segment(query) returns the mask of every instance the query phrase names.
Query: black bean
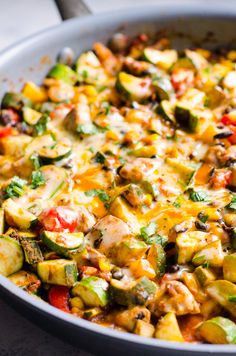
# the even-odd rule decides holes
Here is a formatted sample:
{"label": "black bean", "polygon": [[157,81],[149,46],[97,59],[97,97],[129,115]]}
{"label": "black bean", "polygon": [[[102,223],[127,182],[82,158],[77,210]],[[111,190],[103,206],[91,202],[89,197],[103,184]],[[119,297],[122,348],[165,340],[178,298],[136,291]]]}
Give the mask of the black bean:
{"label": "black bean", "polygon": [[142,320],[145,316],[143,312],[139,312],[136,316],[135,319],[140,320]]}
{"label": "black bean", "polygon": [[227,138],[233,135],[233,132],[229,131],[226,131],[219,133],[215,135],[214,134],[214,139],[222,139]]}
{"label": "black bean", "polygon": [[176,273],[180,268],[181,267],[177,264],[172,264],[174,265],[168,265],[166,268],[166,272],[169,273]]}
{"label": "black bean", "polygon": [[164,249],[166,250],[164,251],[169,251],[173,249],[174,247],[175,249],[175,243],[173,242],[171,242],[167,244]]}
{"label": "black bean", "polygon": [[233,192],[236,192],[236,186],[230,185],[230,184],[226,186],[227,189]]}
{"label": "black bean", "polygon": [[112,278],[119,280],[121,280],[124,276],[123,272],[120,268],[116,267],[115,266],[112,270]]}
{"label": "black bean", "polygon": [[195,225],[198,230],[204,231],[208,231],[209,227],[208,225],[202,222],[197,220],[196,222],[195,220]]}

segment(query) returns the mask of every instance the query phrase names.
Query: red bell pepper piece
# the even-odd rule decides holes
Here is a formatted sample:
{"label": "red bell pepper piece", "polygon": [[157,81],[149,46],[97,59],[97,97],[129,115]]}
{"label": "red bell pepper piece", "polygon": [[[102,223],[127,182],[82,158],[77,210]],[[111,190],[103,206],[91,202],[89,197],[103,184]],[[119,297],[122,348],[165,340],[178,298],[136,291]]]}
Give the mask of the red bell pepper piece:
{"label": "red bell pepper piece", "polygon": [[70,312],[69,305],[69,300],[70,296],[69,292],[69,288],[64,286],[52,286],[49,291],[48,296],[49,303],[53,306],[65,312]]}

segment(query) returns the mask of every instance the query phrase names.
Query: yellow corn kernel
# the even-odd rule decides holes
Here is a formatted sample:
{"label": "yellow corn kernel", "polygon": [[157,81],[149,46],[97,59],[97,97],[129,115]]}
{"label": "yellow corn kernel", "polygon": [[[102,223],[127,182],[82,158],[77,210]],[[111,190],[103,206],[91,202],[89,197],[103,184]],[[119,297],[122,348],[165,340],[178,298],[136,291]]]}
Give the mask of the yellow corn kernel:
{"label": "yellow corn kernel", "polygon": [[236,59],[236,51],[234,50],[230,51],[229,51],[227,55],[227,58],[232,61],[235,61]]}
{"label": "yellow corn kernel", "polygon": [[107,139],[112,139],[110,140],[118,141],[120,137],[119,136],[116,132],[109,130],[111,131],[107,131],[106,136]]}
{"label": "yellow corn kernel", "polygon": [[131,144],[135,143],[140,140],[140,133],[135,131],[130,131],[126,133],[124,137],[124,141],[127,143],[133,143]]}
{"label": "yellow corn kernel", "polygon": [[158,140],[160,136],[157,134],[152,134],[147,136],[142,140],[147,143],[152,143],[154,141]]}
{"label": "yellow corn kernel", "polygon": [[99,267],[100,270],[104,272],[110,272],[112,268],[112,266],[107,260],[102,258],[103,259],[99,259],[98,263]]}
{"label": "yellow corn kernel", "polygon": [[97,96],[97,91],[95,87],[91,85],[86,85],[85,87],[84,85],[83,92],[84,94],[90,97]]}
{"label": "yellow corn kernel", "polygon": [[130,263],[130,269],[135,277],[138,278],[144,276],[145,276],[151,279],[155,278],[156,274],[154,269],[152,267],[148,260],[144,259],[139,259],[141,260],[137,260]]}
{"label": "yellow corn kernel", "polygon": [[152,145],[148,146],[147,146],[139,148],[133,151],[132,150],[132,154],[136,157],[151,157],[155,155],[156,155],[157,151],[156,147]]}
{"label": "yellow corn kernel", "polygon": [[24,87],[22,91],[22,93],[23,95],[31,100],[36,103],[46,101],[48,98],[46,91],[43,87],[40,87],[35,84],[32,82],[27,82]]}
{"label": "yellow corn kernel", "polygon": [[152,202],[153,199],[151,194],[146,194],[144,198],[144,204],[147,204],[145,205],[150,206]]}
{"label": "yellow corn kernel", "polygon": [[70,306],[73,308],[84,309],[84,304],[81,298],[79,297],[72,297],[74,298],[70,298]]}

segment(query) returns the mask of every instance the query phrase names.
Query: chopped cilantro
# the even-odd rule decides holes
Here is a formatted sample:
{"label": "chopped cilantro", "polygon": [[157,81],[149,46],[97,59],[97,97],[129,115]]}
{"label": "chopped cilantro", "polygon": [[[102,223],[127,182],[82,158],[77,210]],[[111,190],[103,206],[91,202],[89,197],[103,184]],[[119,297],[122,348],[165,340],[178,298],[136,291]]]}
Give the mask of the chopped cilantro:
{"label": "chopped cilantro", "polygon": [[109,197],[107,193],[104,190],[100,189],[92,189],[90,190],[85,192],[85,195],[89,197],[93,197],[96,196],[103,202],[107,202],[109,201]]}
{"label": "chopped cilantro", "polygon": [[209,268],[209,262],[204,262],[202,265],[203,268]]}
{"label": "chopped cilantro", "polygon": [[198,219],[203,223],[204,223],[208,220],[209,216],[208,215],[203,213],[204,212],[200,212],[198,215]]}
{"label": "chopped cilantro", "polygon": [[19,197],[23,195],[25,186],[26,185],[26,181],[22,179],[17,176],[14,176],[9,184],[4,190],[5,194],[4,197],[5,199],[15,197]]}
{"label": "chopped cilantro", "polygon": [[97,152],[95,156],[95,160],[97,163],[104,164],[106,160],[106,159],[105,155],[101,154],[103,153]]}
{"label": "chopped cilantro", "polygon": [[111,106],[107,101],[103,101],[105,102],[102,102],[101,106],[104,110],[105,108],[105,115],[109,115],[110,114]]}
{"label": "chopped cilantro", "polygon": [[83,79],[87,79],[89,74],[87,70],[82,70],[81,73],[80,73],[83,78]]}
{"label": "chopped cilantro", "polygon": [[30,159],[32,162],[35,170],[39,169],[40,167],[40,162],[39,158],[37,154],[32,154],[30,157]]}
{"label": "chopped cilantro", "polygon": [[34,129],[35,133],[39,136],[44,134],[47,129],[47,125],[49,121],[49,118],[47,114],[43,114],[36,124],[34,125]]}
{"label": "chopped cilantro", "polygon": [[191,188],[189,189],[188,190],[189,194],[189,198],[193,201],[195,202],[199,202],[204,201],[204,202],[209,201],[209,198],[207,193],[203,191],[196,191],[192,188]]}
{"label": "chopped cilantro", "polygon": [[155,222],[150,222],[146,227],[142,227],[140,230],[140,236],[148,245],[157,244],[162,245],[160,246],[165,246],[165,245],[167,242],[167,238],[160,235],[156,233],[157,225]]}
{"label": "chopped cilantro", "polygon": [[157,185],[154,183],[152,183],[148,181],[143,181],[142,184],[143,188],[147,193],[152,194],[152,195],[155,199],[159,195],[159,191]]}
{"label": "chopped cilantro", "polygon": [[94,148],[92,146],[87,149],[92,153],[94,153]]}
{"label": "chopped cilantro", "polygon": [[107,89],[108,87],[104,85],[102,86],[97,87],[97,92],[100,93]]}
{"label": "chopped cilantro", "polygon": [[46,182],[44,177],[41,171],[34,171],[32,172],[31,183],[31,187],[32,189],[36,189],[38,187],[42,185]]}
{"label": "chopped cilantro", "polygon": [[232,210],[236,210],[236,195],[234,195],[231,201],[226,207],[227,208]]}
{"label": "chopped cilantro", "polygon": [[183,195],[179,195],[175,200],[173,203],[173,206],[176,208],[180,208],[182,203],[183,203],[184,199]]}
{"label": "chopped cilantro", "polygon": [[147,238],[155,234],[156,233],[157,225],[155,222],[150,222],[146,227],[142,227],[140,230],[140,236],[145,239],[146,238]]}
{"label": "chopped cilantro", "polygon": [[228,297],[228,301],[233,302],[235,302],[236,304],[236,295],[232,295]]}

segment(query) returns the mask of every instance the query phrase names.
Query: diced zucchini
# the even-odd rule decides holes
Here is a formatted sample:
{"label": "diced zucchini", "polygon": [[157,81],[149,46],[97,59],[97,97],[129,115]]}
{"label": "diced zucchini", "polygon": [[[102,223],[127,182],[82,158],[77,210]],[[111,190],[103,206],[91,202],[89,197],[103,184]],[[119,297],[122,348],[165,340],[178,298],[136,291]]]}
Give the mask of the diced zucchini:
{"label": "diced zucchini", "polygon": [[156,338],[169,341],[184,342],[184,339],[181,333],[175,314],[171,312],[170,312],[165,315],[165,316],[161,318],[157,324],[155,334],[155,338]]}
{"label": "diced zucchini", "polygon": [[11,199],[6,199],[8,200],[5,200],[2,206],[4,210],[5,216],[7,223],[11,226],[15,226],[22,230],[26,230],[29,229],[36,220],[36,216],[31,213],[25,209],[19,204],[15,201]]}
{"label": "diced zucchini", "polygon": [[155,79],[154,79],[152,83],[155,90],[160,101],[167,100],[171,99],[174,93],[174,90],[171,83],[169,79],[165,77],[159,77]]}
{"label": "diced zucchini", "polygon": [[148,145],[150,146],[146,146],[135,149],[130,152],[130,155],[132,155],[136,157],[142,157],[149,158],[156,155],[157,153],[157,147],[154,145]]}
{"label": "diced zucchini", "polygon": [[26,123],[30,125],[34,125],[38,122],[42,115],[42,113],[32,109],[33,108],[25,107],[23,109],[23,118]]}
{"label": "diced zucchini", "polygon": [[20,242],[24,252],[26,262],[30,264],[34,264],[40,262],[44,259],[40,248],[38,242],[30,238],[25,237],[21,237],[20,240]]}
{"label": "diced zucchini", "polygon": [[235,296],[236,294],[236,285],[231,282],[224,280],[218,280],[211,282],[206,288],[207,293],[216,301],[226,309],[235,317],[236,317],[236,303],[229,300],[231,296]]}
{"label": "diced zucchini", "polygon": [[45,244],[52,250],[58,253],[65,253],[69,250],[75,250],[79,248],[83,245],[83,233],[81,232],[76,233],[56,232],[44,231],[40,236],[40,237]]}
{"label": "diced zucchini", "polygon": [[68,66],[64,64],[60,63],[57,63],[50,71],[46,77],[58,79],[63,81],[69,84],[73,85],[77,82],[78,78],[77,73]]}
{"label": "diced zucchini", "polygon": [[137,320],[140,320],[138,316],[142,315],[142,321],[146,323],[150,323],[150,319],[151,315],[150,311],[146,308],[141,306],[133,306],[135,307],[130,307],[115,313],[114,318],[115,324],[120,327],[125,329],[130,332],[134,331],[135,325],[136,327]]}
{"label": "diced zucchini", "polygon": [[21,271],[11,274],[8,278],[9,280],[15,284],[20,288],[28,292],[28,293],[37,294],[39,290],[41,283],[41,282],[35,274],[30,272],[21,270]]}
{"label": "diced zucchini", "polygon": [[232,321],[230,319],[219,316],[206,321],[205,321],[198,327],[198,331],[199,331],[201,336],[209,343],[216,344],[236,344],[236,324]]}
{"label": "diced zucchini", "polygon": [[72,150],[71,143],[70,144],[67,140],[63,140],[51,146],[44,146],[40,148],[39,147],[38,154],[39,156],[44,163],[49,164],[53,162],[59,161],[67,157],[71,154]]}
{"label": "diced zucchini", "polygon": [[0,210],[0,235],[4,233],[5,222],[4,221],[4,211],[1,207]]}
{"label": "diced zucchini", "polygon": [[7,236],[2,235],[1,237],[0,235],[0,274],[4,276],[9,276],[9,275],[18,271],[22,268],[24,260],[24,255],[21,247],[19,243],[15,240]]}
{"label": "diced zucchini", "polygon": [[145,337],[152,338],[155,331],[155,329],[153,325],[149,323],[142,320],[137,320],[135,327],[133,332],[138,335]]}
{"label": "diced zucchini", "polygon": [[194,70],[196,69],[191,59],[186,57],[182,57],[180,58],[174,63],[170,69],[171,69],[171,71],[181,68],[182,69],[190,70]]}
{"label": "diced zucchini", "polygon": [[129,226],[131,231],[135,233],[139,233],[140,225],[136,216],[132,211],[131,207],[120,197],[118,197],[114,199],[114,200],[111,204],[109,210],[111,214],[124,221]]}
{"label": "diced zucchini", "polygon": [[180,126],[182,128],[187,131],[191,132],[195,132],[197,131],[198,123],[198,117],[191,108],[189,108],[184,105],[180,103],[176,105],[174,114],[177,122]]}
{"label": "diced zucchini", "polygon": [[97,277],[93,276],[82,279],[81,281],[80,281],[76,283],[72,290],[72,294],[75,296],[79,296],[83,301],[86,306],[93,307],[99,307],[99,306],[103,307],[107,305],[109,301],[108,288],[108,284],[104,279]]}
{"label": "diced zucchini", "polygon": [[166,163],[170,165],[171,167],[175,168],[177,172],[181,175],[182,180],[188,185],[196,169],[192,166],[190,166],[188,161],[179,160],[175,158],[169,158],[169,156],[166,160]]}
{"label": "diced zucchini", "polygon": [[132,100],[141,101],[146,99],[151,96],[152,92],[151,87],[151,79],[149,78],[141,78],[128,74],[124,72],[120,72],[117,79],[116,86],[117,90],[122,94],[123,94],[125,98]]}
{"label": "diced zucchini", "polygon": [[162,68],[167,70],[168,69],[176,62],[178,58],[177,51],[175,50],[169,50],[169,49],[161,51],[153,48],[145,48],[145,49],[143,54],[145,59],[151,63],[159,66]]}
{"label": "diced zucchini", "polygon": [[83,314],[83,317],[91,321],[91,320],[99,315],[103,312],[101,308],[99,307],[93,307],[95,308],[86,309]]}
{"label": "diced zucchini", "polygon": [[166,120],[171,122],[171,123],[175,124],[176,122],[174,115],[174,111],[171,102],[167,100],[162,100],[158,106],[157,109],[157,113]]}
{"label": "diced zucchini", "polygon": [[90,84],[94,84],[99,83],[100,85],[105,83],[107,81],[107,77],[106,73],[97,57],[92,51],[88,51],[88,52],[81,54],[76,63],[76,70],[78,74],[78,78],[79,82]]}
{"label": "diced zucchini", "polygon": [[156,295],[157,287],[155,283],[151,281],[146,277],[142,277],[134,282],[126,282],[120,281],[113,279],[111,280],[110,289],[111,295],[113,300],[118,304],[126,306],[135,305],[144,305],[148,301],[152,299]]}
{"label": "diced zucchini", "polygon": [[136,260],[144,256],[148,248],[148,246],[142,241],[134,239],[128,239],[130,240],[125,240],[120,242],[115,248],[114,246],[114,252],[116,261],[119,266],[128,266],[131,261]]}
{"label": "diced zucchini", "polygon": [[7,92],[4,96],[1,103],[1,108],[4,109],[11,108],[16,110],[20,110],[24,107],[22,106],[31,106],[32,104],[30,100],[28,99],[23,95],[21,93]]}
{"label": "diced zucchini", "polygon": [[37,263],[37,272],[40,278],[44,283],[60,285],[71,287],[76,283],[78,274],[77,267],[76,263],[74,261],[70,261],[65,259],[57,259],[53,260],[49,260]]}
{"label": "diced zucchini", "polygon": [[201,266],[200,266],[196,268],[194,272],[199,282],[202,286],[204,286],[208,285],[208,284],[216,279],[216,276],[214,272],[209,268],[205,268]]}
{"label": "diced zucchini", "polygon": [[52,135],[48,134],[47,135],[39,136],[32,139],[30,143],[26,146],[25,150],[25,154],[26,156],[30,156],[35,153],[37,154],[40,148],[41,149],[43,147],[53,146],[55,143],[55,141]]}
{"label": "diced zucchini", "polygon": [[225,279],[232,282],[236,283],[236,253],[228,255],[227,254],[224,258],[223,265],[223,271],[224,279]]}
{"label": "diced zucchini", "polygon": [[160,244],[153,244],[149,250],[148,252],[147,259],[150,263],[152,267],[153,267],[155,271],[157,276],[159,277],[163,275],[165,271],[166,257],[165,252],[163,248]]}
{"label": "diced zucchini", "polygon": [[197,252],[193,257],[192,262],[193,264],[198,266],[202,264],[207,263],[212,267],[222,267],[224,258],[224,254],[222,248],[221,242],[222,241],[218,240],[207,245]]}
{"label": "diced zucchini", "polygon": [[207,244],[208,240],[208,234],[204,232],[198,231],[189,231],[191,232],[182,233],[178,234],[176,241],[178,257],[178,263],[180,264],[184,264],[190,261],[191,261],[192,258],[195,252]]}
{"label": "diced zucchini", "polygon": [[186,49],[185,52],[186,57],[191,61],[194,67],[198,70],[199,70],[208,66],[208,62],[201,54],[196,52],[197,51],[191,51],[193,50]]}

